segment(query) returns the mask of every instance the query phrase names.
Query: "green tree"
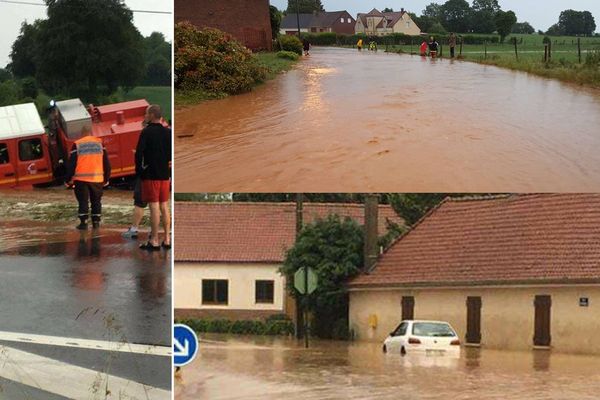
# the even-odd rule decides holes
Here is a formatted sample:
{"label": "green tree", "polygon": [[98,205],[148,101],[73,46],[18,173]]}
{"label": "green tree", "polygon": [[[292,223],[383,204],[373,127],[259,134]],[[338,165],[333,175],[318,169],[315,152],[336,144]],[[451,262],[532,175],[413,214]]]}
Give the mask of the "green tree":
{"label": "green tree", "polygon": [[294,297],[298,296],[297,292],[293,287],[293,275],[300,267],[309,267],[314,269],[318,277],[318,288],[306,299],[302,298],[303,306],[307,306],[314,317],[313,333],[322,338],[344,339],[348,337],[348,295],[345,287],[345,283],[360,272],[363,265],[363,231],[357,222],[349,218],[342,219],[336,215],[331,215],[327,218],[317,220],[303,228],[293,247],[288,250],[282,267],[280,271],[287,279],[288,288]]}
{"label": "green tree", "polygon": [[505,38],[510,34],[512,30],[514,25],[516,24],[517,20],[516,14],[512,11],[498,11],[495,18],[496,28],[501,38],[501,42],[504,42]]}
{"label": "green tree", "polygon": [[496,29],[495,16],[501,10],[497,0],[473,0],[472,12],[471,27],[474,32],[488,34],[493,33]]}
{"label": "green tree", "polygon": [[441,21],[441,20],[443,16],[443,8],[440,4],[434,3],[430,3],[422,12],[422,16],[437,20],[437,21]]}
{"label": "green tree", "polygon": [[270,9],[270,18],[272,34],[272,39],[276,39],[279,34],[282,19],[282,15],[280,11],[276,7],[271,5],[269,9]]}
{"label": "green tree", "polygon": [[409,226],[411,226],[424,216],[430,209],[439,204],[442,200],[448,196],[447,194],[390,194],[390,202],[395,211],[402,217]]}
{"label": "green tree", "polygon": [[448,0],[442,7],[442,24],[448,31],[455,32],[467,32],[470,30],[471,10],[469,3],[465,0]]}
{"label": "green tree", "polygon": [[107,95],[115,92],[119,86],[128,89],[134,87],[143,76],[144,70],[142,37],[133,24],[133,13],[119,0],[88,1],[84,0],[46,0],[48,19],[41,25],[40,42],[37,47],[36,77],[39,85],[50,93],[60,93],[93,99],[100,95]]}
{"label": "green tree", "polygon": [[441,23],[437,22],[436,22],[430,26],[428,32],[431,33],[438,34],[442,34],[442,35],[447,33],[446,29],[444,27]]}
{"label": "green tree", "polygon": [[393,8],[385,7],[387,8],[384,8],[382,12],[394,12]]}
{"label": "green tree", "polygon": [[585,35],[590,36],[594,33],[596,26],[593,15],[588,11],[577,11],[569,9],[561,12],[559,19],[557,28],[552,27],[554,35],[557,32],[566,35],[574,36],[577,35]]}
{"label": "green tree", "polygon": [[517,22],[513,27],[512,32],[510,33],[519,34],[534,34],[536,30],[532,27],[530,23],[526,22],[520,22],[522,23]]}
{"label": "green tree", "polygon": [[320,0],[288,0],[288,6],[286,10],[286,14],[295,14],[299,7],[299,13],[307,13],[309,14],[315,11],[325,11],[323,6]]}
{"label": "green tree", "polygon": [[11,61],[6,68],[17,78],[32,77],[36,76],[36,64],[38,60],[38,50],[42,28],[46,22],[41,20],[37,20],[32,25],[25,22],[21,23],[20,33],[12,46],[10,57]]}
{"label": "green tree", "polygon": [[15,80],[6,80],[0,84],[0,106],[5,106],[10,105],[17,104],[21,103],[21,97],[22,99],[21,91],[19,86]]}
{"label": "green tree", "polygon": [[13,77],[11,73],[8,69],[0,68],[0,83],[4,82],[13,78]]}
{"label": "green tree", "polygon": [[145,72],[142,84],[150,86],[169,86],[171,82],[171,44],[165,40],[164,34],[157,32],[153,32],[150,36],[143,38],[145,66]]}

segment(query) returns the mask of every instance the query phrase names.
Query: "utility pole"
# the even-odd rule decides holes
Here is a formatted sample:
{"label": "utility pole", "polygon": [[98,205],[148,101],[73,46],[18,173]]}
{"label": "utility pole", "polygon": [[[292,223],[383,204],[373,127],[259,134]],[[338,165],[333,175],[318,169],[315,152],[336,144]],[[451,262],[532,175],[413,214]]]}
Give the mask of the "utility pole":
{"label": "utility pole", "polygon": [[300,9],[299,0],[296,0],[296,4],[297,18],[297,24],[298,38],[300,38],[301,31],[300,28],[300,24],[299,11]]}
{"label": "utility pole", "polygon": [[367,194],[365,198],[364,213],[365,211],[364,220],[364,230],[365,234],[364,239],[364,270],[369,272],[376,262],[379,253],[378,244],[378,210],[379,196],[376,194]]}
{"label": "utility pole", "polygon": [[[298,339],[302,338],[302,334],[304,333],[306,320],[303,315],[303,309],[301,301],[298,297],[295,297],[296,311],[296,338]],[[303,226],[303,193],[297,193],[296,198],[296,239],[298,239]],[[304,336],[308,337],[306,334]]]}

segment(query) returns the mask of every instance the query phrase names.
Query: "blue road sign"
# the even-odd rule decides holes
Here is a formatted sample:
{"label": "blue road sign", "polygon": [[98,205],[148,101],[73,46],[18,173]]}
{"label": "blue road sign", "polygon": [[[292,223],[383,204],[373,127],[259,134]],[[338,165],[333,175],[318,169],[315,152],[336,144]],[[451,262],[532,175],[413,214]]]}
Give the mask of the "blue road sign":
{"label": "blue road sign", "polygon": [[198,347],[198,340],[194,331],[186,325],[182,324],[174,324],[174,339],[173,343],[174,349],[174,366],[180,367],[188,364],[193,361],[197,353]]}

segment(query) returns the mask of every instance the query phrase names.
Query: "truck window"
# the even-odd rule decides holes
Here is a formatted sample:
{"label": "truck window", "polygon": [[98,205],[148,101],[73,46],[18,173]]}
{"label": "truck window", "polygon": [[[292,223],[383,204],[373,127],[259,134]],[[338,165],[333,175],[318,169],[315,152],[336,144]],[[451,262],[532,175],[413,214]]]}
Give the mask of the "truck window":
{"label": "truck window", "polygon": [[0,143],[0,164],[5,164],[9,163],[9,159],[8,150],[7,144],[3,143]]}
{"label": "truck window", "polygon": [[44,156],[43,155],[41,139],[37,138],[31,139],[23,140],[19,142],[19,159],[22,161],[30,161],[40,159]]}

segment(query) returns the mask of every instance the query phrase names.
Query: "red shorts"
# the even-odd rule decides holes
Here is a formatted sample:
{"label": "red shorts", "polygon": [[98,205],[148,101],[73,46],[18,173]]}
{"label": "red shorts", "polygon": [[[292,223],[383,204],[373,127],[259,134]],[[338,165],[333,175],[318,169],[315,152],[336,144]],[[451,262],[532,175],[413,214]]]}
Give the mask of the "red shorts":
{"label": "red shorts", "polygon": [[142,180],[142,198],[143,202],[150,203],[154,203],[158,202],[163,203],[169,201],[170,197],[170,180]]}

